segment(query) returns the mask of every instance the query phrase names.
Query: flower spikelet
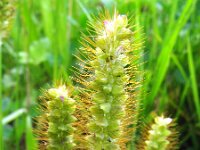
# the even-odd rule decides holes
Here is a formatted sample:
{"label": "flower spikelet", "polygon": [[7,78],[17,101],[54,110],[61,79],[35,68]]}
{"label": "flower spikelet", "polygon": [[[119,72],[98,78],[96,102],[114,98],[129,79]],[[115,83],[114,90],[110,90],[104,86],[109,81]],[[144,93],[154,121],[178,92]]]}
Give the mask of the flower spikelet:
{"label": "flower spikelet", "polygon": [[12,23],[15,12],[15,0],[1,0],[0,3],[0,40],[6,37],[7,36],[7,32],[10,27],[10,26]]}
{"label": "flower spikelet", "polygon": [[126,149],[127,144],[131,141],[137,123],[136,119],[138,108],[138,93],[141,82],[141,78],[138,77],[140,72],[138,68],[139,64],[139,58],[138,51],[141,50],[143,41],[134,36],[137,31],[132,31],[133,26],[129,26],[129,21],[126,15],[119,15],[116,11],[112,18],[107,12],[99,18],[94,19],[94,21],[89,24],[91,28],[89,30],[91,34],[90,36],[83,36],[82,47],[78,56],[76,56],[80,61],[79,65],[80,69],[74,67],[77,72],[75,71],[76,78],[75,79],[80,85],[80,91],[86,95],[89,95],[91,104],[87,109],[92,116],[88,116],[88,122],[87,126],[88,130],[88,135],[86,139],[90,143],[88,149],[106,150],[115,149]]}
{"label": "flower spikelet", "polygon": [[60,150],[73,149],[75,145],[73,133],[74,135],[74,130],[73,124],[76,120],[77,119],[73,116],[75,109],[75,100],[71,98],[69,89],[64,85],[60,85],[60,86],[54,88],[48,89],[48,90],[44,92],[44,94],[41,99],[42,99],[43,103],[41,103],[41,107],[40,107],[43,111],[43,113],[41,117],[39,117],[38,123],[39,125],[37,133],[39,133],[40,147],[40,149],[56,150]]}
{"label": "flower spikelet", "polygon": [[140,148],[144,150],[173,150],[178,149],[177,138],[178,140],[178,135],[176,131],[174,130],[175,126],[175,125],[174,121],[170,118],[166,118],[162,116],[159,116],[155,118],[154,122],[151,126],[147,132],[147,135],[145,140],[143,141],[146,143],[139,142],[144,146],[140,147]]}

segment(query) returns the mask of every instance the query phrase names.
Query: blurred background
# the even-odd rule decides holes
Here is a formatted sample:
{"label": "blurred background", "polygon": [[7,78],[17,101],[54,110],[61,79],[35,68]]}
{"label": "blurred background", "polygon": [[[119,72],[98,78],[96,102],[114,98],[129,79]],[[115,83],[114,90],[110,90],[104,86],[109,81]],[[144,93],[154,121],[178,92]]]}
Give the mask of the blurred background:
{"label": "blurred background", "polygon": [[[180,142],[181,150],[200,150],[200,100],[199,102],[200,83],[200,1],[194,0],[94,0],[18,0],[16,4],[16,15],[14,19],[14,23],[9,36],[2,47],[2,56],[3,60],[2,65],[2,83],[3,87],[2,94],[2,108],[4,120],[3,125],[3,141],[5,150],[32,150],[35,143],[32,128],[36,127],[32,118],[37,116],[37,107],[38,97],[41,93],[41,88],[46,88],[61,77],[65,80],[69,80],[71,66],[76,63],[73,55],[80,46],[80,37],[82,32],[87,34],[87,22],[102,9],[108,9],[111,13],[116,7],[120,14],[127,14],[134,17],[136,23],[142,26],[145,38],[144,57],[145,61],[144,68],[146,72],[145,77],[144,91],[146,93],[142,102],[143,107],[142,112],[142,119],[148,120],[154,113],[163,114],[177,119],[180,136]],[[12,113],[15,115],[23,114],[10,121],[5,117]]]}

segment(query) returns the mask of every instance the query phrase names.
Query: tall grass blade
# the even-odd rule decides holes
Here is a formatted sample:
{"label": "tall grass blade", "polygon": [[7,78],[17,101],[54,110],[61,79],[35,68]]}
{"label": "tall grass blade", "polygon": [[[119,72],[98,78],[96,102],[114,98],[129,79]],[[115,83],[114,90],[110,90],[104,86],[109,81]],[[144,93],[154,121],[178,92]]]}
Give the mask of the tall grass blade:
{"label": "tall grass blade", "polygon": [[192,90],[194,103],[196,110],[197,116],[200,124],[200,102],[197,83],[195,72],[194,60],[193,59],[191,45],[189,39],[189,37],[187,42],[188,58],[188,62],[190,75],[191,83]]}
{"label": "tall grass blade", "polygon": [[158,93],[160,87],[167,71],[168,67],[170,63],[170,57],[174,46],[177,39],[179,33],[181,29],[185,24],[189,18],[193,10],[196,3],[196,0],[188,0],[186,4],[180,17],[177,22],[175,22],[172,26],[172,28],[169,28],[168,34],[165,39],[163,45],[160,55],[159,55],[157,63],[155,69],[155,74],[153,80],[152,78],[153,87],[151,88],[151,92],[148,99],[146,103],[147,107],[146,105],[147,112],[151,110],[149,109],[152,109],[154,99]]}
{"label": "tall grass blade", "polygon": [[87,10],[87,9],[80,0],[76,0],[76,1],[84,13],[87,17],[89,21],[92,21],[92,18],[90,14]]}
{"label": "tall grass blade", "polygon": [[36,139],[34,138],[33,134],[31,118],[28,114],[26,117],[26,149],[29,150],[35,150],[37,147]]}
{"label": "tall grass blade", "polygon": [[[3,116],[2,107],[2,84],[1,82],[0,84],[0,108],[1,106],[0,111],[0,149],[3,149],[3,129],[2,120]],[[2,82],[2,42],[0,37],[0,81]]]}

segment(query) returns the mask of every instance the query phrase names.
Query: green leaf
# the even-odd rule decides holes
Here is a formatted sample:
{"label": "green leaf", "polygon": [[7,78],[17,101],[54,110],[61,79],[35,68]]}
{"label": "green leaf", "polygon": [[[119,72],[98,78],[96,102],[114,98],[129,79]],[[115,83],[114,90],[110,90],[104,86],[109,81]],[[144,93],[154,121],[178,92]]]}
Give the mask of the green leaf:
{"label": "green leaf", "polygon": [[33,135],[33,131],[32,126],[31,118],[28,114],[26,117],[26,149],[29,150],[33,150],[37,149],[37,145],[36,140]]}
{"label": "green leaf", "polygon": [[38,41],[33,42],[30,46],[30,63],[36,65],[37,65],[47,60],[47,55],[48,51],[50,48],[50,43],[48,39],[47,38],[43,38]]}

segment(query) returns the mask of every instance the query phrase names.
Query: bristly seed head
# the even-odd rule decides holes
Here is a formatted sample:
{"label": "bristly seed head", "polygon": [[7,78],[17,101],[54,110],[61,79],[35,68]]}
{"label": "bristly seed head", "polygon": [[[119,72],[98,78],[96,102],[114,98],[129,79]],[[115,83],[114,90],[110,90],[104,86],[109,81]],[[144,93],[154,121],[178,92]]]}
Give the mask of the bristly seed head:
{"label": "bristly seed head", "polygon": [[[105,16],[90,24],[96,34],[91,36],[93,38],[87,37],[85,39],[86,43],[83,43],[84,48],[81,49],[80,53],[82,56],[86,56],[86,60],[82,61],[85,67],[79,66],[83,68],[90,67],[87,73],[81,72],[81,76],[79,79],[83,85],[83,91],[86,89],[90,98],[92,105],[89,109],[91,118],[88,119],[88,129],[89,133],[87,137],[91,147],[88,149],[124,149],[132,139],[132,135],[135,130],[136,121],[134,121],[134,117],[138,114],[136,107],[137,106],[138,91],[136,94],[136,83],[140,82],[138,76],[142,76],[134,71],[137,69],[129,69],[132,68],[137,68],[138,63],[133,61],[139,56],[134,55],[132,51],[140,50],[140,46],[136,47],[133,45],[140,45],[141,39],[133,40],[133,37],[136,31],[133,32],[128,24],[128,20],[126,15],[120,15],[116,12],[113,17],[109,16]],[[86,78],[89,73],[90,77]],[[86,100],[81,98],[83,102]]]}
{"label": "bristly seed head", "polygon": [[64,85],[61,85],[54,88],[48,89],[50,90],[45,91],[44,96],[40,98],[42,98],[43,102],[42,106],[45,106],[43,112],[46,113],[41,116],[42,120],[41,126],[45,124],[45,127],[38,128],[39,132],[44,132],[46,133],[42,134],[41,139],[47,139],[45,142],[49,143],[46,145],[42,144],[40,145],[45,147],[49,150],[61,149],[63,150],[67,149],[68,150],[72,150],[75,146],[74,136],[73,134],[75,130],[73,126],[76,119],[73,115],[76,108],[75,104],[75,100],[71,97],[71,88]]}
{"label": "bristly seed head", "polygon": [[156,150],[154,149],[161,150],[166,150],[170,142],[168,139],[168,138],[172,133],[169,128],[169,126],[172,121],[172,119],[170,118],[165,118],[162,116],[155,118],[155,123],[152,125],[150,130],[148,131],[149,135],[146,141],[145,140],[146,147],[145,145],[145,150]]}

